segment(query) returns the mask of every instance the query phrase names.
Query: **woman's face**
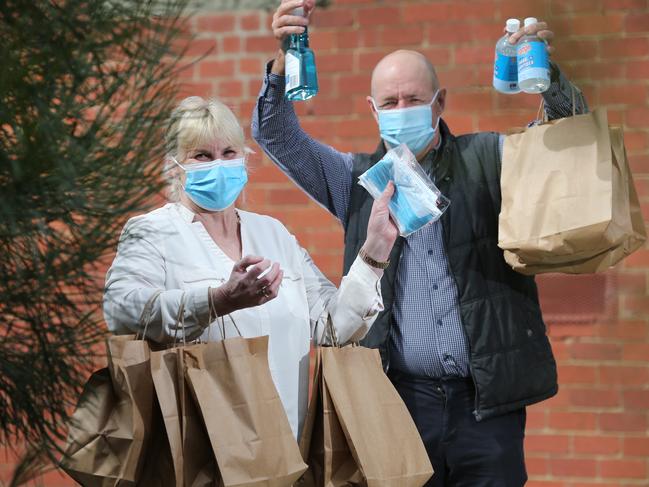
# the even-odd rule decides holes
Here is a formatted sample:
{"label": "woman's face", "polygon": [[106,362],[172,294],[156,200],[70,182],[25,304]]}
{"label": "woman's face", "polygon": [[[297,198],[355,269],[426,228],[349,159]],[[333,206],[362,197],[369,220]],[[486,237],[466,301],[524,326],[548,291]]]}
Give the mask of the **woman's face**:
{"label": "woman's face", "polygon": [[208,162],[219,159],[224,160],[238,159],[244,156],[243,150],[233,147],[219,141],[216,141],[196,147],[198,148],[188,150],[185,156],[183,163],[188,164]]}

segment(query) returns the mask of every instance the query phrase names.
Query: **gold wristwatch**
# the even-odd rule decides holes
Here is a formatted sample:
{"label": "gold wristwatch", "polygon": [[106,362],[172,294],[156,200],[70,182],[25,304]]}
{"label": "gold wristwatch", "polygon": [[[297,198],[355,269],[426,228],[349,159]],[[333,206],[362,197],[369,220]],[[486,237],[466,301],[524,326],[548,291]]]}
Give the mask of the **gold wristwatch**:
{"label": "gold wristwatch", "polygon": [[358,254],[363,261],[370,266],[375,268],[385,270],[389,265],[391,261],[378,261],[374,259],[368,255],[364,248],[361,247]]}

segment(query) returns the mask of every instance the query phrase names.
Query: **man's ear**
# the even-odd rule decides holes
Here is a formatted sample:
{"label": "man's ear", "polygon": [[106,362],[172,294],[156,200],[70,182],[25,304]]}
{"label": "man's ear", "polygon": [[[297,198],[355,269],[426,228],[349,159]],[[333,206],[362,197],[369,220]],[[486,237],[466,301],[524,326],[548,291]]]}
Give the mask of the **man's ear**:
{"label": "man's ear", "polygon": [[371,96],[366,96],[366,100],[370,107],[370,109],[374,118],[378,125],[378,113],[377,113],[375,105]]}
{"label": "man's ear", "polygon": [[440,114],[444,112],[445,107],[447,90],[445,88],[441,88],[438,95],[436,100],[436,104],[438,104],[440,110]]}

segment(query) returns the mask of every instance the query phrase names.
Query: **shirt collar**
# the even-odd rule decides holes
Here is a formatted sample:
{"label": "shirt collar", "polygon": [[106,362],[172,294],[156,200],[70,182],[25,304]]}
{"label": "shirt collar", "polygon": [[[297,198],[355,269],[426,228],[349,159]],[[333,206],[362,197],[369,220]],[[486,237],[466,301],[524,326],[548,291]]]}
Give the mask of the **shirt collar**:
{"label": "shirt collar", "polygon": [[188,223],[192,223],[195,215],[193,211],[181,203],[179,202],[175,202],[171,203],[168,203],[168,206],[172,207],[178,214],[182,220]]}

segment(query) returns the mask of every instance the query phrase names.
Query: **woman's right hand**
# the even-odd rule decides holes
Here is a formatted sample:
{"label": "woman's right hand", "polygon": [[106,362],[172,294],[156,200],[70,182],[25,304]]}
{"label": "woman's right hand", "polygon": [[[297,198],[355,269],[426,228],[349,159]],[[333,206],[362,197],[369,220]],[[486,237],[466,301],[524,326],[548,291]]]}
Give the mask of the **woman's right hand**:
{"label": "woman's right hand", "polygon": [[[234,265],[228,281],[218,288],[211,288],[211,299],[214,310],[218,316],[228,314],[236,310],[261,305],[277,297],[279,288],[283,277],[283,272],[277,263],[272,264],[267,258],[249,255],[244,257]],[[271,267],[263,276],[258,276]]]}

